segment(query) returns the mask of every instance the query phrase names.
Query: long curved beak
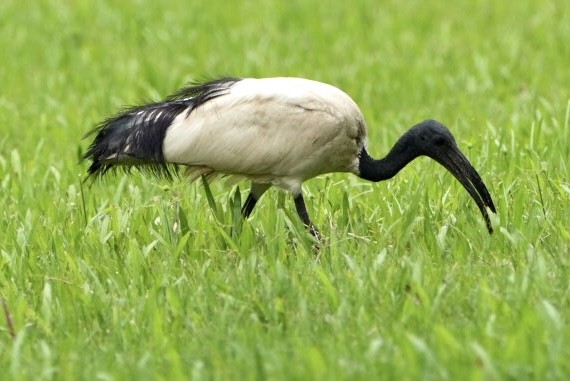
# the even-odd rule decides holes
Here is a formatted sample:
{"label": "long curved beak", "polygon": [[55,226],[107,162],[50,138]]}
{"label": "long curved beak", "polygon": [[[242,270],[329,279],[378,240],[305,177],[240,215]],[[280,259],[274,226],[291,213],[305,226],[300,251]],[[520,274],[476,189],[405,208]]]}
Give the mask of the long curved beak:
{"label": "long curved beak", "polygon": [[438,162],[454,175],[454,176],[464,187],[475,201],[485,220],[489,233],[493,234],[493,228],[487,210],[488,207],[493,213],[496,213],[496,209],[486,186],[478,173],[461,151],[455,145],[440,153],[431,157]]}

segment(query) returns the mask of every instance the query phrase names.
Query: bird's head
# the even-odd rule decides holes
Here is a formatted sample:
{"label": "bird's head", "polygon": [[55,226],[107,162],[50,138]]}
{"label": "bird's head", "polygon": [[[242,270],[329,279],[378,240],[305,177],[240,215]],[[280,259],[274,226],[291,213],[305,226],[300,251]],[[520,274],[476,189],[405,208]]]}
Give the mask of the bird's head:
{"label": "bird's head", "polygon": [[477,204],[486,222],[489,232],[492,232],[492,226],[486,208],[489,208],[493,213],[497,213],[491,197],[486,187],[478,173],[458,147],[453,136],[447,127],[435,120],[427,120],[411,128],[404,136],[402,149],[407,150],[409,155],[416,156],[425,155],[435,160],[453,174],[469,193]]}
{"label": "bird's head", "polygon": [[425,155],[437,160],[436,157],[449,150],[457,147],[455,140],[449,129],[439,122],[435,120],[427,120],[414,126],[406,133],[407,137],[407,144],[408,148],[414,151],[418,156]]}

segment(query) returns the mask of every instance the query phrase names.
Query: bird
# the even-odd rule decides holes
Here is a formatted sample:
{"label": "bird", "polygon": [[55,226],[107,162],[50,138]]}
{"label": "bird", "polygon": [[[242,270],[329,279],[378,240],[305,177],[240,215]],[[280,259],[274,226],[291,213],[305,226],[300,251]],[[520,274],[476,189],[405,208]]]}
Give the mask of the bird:
{"label": "bird", "polygon": [[459,148],[450,130],[443,124],[433,119],[427,119],[413,126],[402,135],[383,158],[375,159],[369,154],[366,123],[363,114],[352,98],[337,87],[310,79],[285,77],[265,78],[222,77],[213,80],[190,84],[160,101],[128,107],[101,122],[84,137],[95,136],[82,159],[91,161],[88,171],[88,178],[99,177],[116,168],[129,169],[133,167],[169,177],[181,167],[185,167],[191,182],[201,177],[208,180],[220,176],[228,176],[237,180],[248,179],[252,185],[241,210],[242,217],[247,219],[264,193],[273,186],[290,193],[293,197],[297,214],[304,225],[318,241],[322,236],[311,220],[302,194],[302,183],[319,175],[337,172],[351,173],[365,180],[376,182],[390,179],[417,157],[426,156],[441,164],[463,185],[483,215],[489,235],[493,229],[487,209],[496,214],[496,209],[488,189],[479,174]]}

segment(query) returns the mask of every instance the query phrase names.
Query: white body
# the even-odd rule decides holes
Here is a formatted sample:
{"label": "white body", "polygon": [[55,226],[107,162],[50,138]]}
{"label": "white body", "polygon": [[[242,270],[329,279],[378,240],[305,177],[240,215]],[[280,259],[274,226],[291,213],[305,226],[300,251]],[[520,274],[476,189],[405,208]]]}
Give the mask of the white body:
{"label": "white body", "polygon": [[350,172],[358,174],[358,154],[366,144],[366,124],[358,107],[348,95],[335,87],[319,82],[297,78],[268,78],[264,79],[243,79],[233,85],[228,93],[205,103],[190,113],[181,113],[168,128],[163,143],[163,152],[165,161],[188,165],[199,174],[206,173],[219,173],[246,177],[258,184],[276,185],[295,194],[300,194],[302,182],[318,175],[331,172]]}

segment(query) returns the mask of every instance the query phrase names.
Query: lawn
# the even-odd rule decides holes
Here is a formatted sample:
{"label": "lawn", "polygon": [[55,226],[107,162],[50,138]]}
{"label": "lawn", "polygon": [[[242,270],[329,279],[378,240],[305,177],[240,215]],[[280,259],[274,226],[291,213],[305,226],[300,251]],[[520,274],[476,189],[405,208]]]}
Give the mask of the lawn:
{"label": "lawn", "polygon": [[[289,380],[570,380],[570,8],[565,0],[551,1],[332,1],[46,1],[3,0],[0,4],[0,375],[1,380],[200,380],[204,379]],[[187,83],[224,75],[247,77],[299,76],[331,83],[351,95],[366,116],[371,154],[380,158],[411,125],[431,117],[445,123],[488,186],[499,212],[493,219],[495,234],[489,235],[477,207],[459,183],[436,162],[423,158],[415,161],[392,180],[373,184],[347,174],[326,175],[306,182],[304,190],[309,212],[325,237],[318,254],[297,216],[290,195],[272,189],[265,195],[249,220],[242,223],[238,211],[250,184],[191,183],[183,177],[169,181],[133,171],[129,176],[120,172],[95,182],[84,182],[88,164],[79,160],[90,142],[81,138],[99,122],[126,105],[161,99]]]}

